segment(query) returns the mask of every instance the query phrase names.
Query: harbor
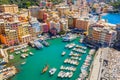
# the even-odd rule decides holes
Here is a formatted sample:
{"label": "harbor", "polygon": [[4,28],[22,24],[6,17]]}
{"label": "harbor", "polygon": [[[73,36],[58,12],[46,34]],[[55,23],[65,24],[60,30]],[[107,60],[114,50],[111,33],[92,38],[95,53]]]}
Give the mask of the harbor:
{"label": "harbor", "polygon": [[[58,75],[60,71],[72,71],[69,74],[69,78],[67,79],[71,80],[74,80],[78,78],[79,78],[79,76],[81,72],[81,66],[83,65],[88,54],[90,49],[86,48],[87,49],[84,49],[85,47],[82,48],[87,51],[85,52],[87,53],[81,53],[81,52],[79,53],[75,52],[75,53],[71,55],[72,50],[73,49],[77,47],[78,50],[78,47],[83,46],[85,45],[79,42],[79,38],[78,38],[75,40],[71,42],[62,42],[62,38],[55,38],[53,39],[52,39],[46,41],[50,44],[49,47],[44,47],[43,49],[37,50],[39,49],[29,47],[29,52],[35,53],[34,54],[33,56],[29,56],[25,59],[21,58],[18,58],[23,61],[23,65],[19,64],[16,65],[17,67],[20,71],[17,75],[12,78],[12,80],[22,80],[23,78],[27,80],[31,80],[35,79],[36,80],[41,80],[39,79],[44,80],[54,80],[58,79],[56,80],[63,79],[61,78],[59,78]],[[71,49],[64,47],[68,44],[73,44],[74,42],[74,47],[72,47]],[[50,72],[50,71],[53,67],[54,68],[56,69],[53,75],[51,77]],[[64,63],[66,59],[70,59],[72,61],[70,62]],[[42,70],[44,69],[46,68],[46,71],[45,72],[41,74]],[[64,52],[65,52],[65,55],[63,56],[60,55]],[[47,69],[45,65],[49,65],[48,66]],[[14,53],[17,57],[19,55],[17,55]],[[78,46],[79,44],[81,46]],[[62,78],[64,79],[66,79],[66,78]],[[80,54],[78,55],[75,54]],[[88,72],[89,74],[89,69]],[[25,76],[22,75],[27,75]],[[22,77],[19,76],[24,76]],[[75,46],[76,44],[77,46]],[[66,74],[68,74],[67,72]],[[67,77],[67,75],[65,76]],[[79,63],[76,63],[77,62]]]}

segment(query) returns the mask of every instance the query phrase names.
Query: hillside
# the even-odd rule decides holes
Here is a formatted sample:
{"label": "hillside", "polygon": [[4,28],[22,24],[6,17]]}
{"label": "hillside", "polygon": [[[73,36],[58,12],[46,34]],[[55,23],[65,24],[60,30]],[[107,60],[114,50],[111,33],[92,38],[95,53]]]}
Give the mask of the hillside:
{"label": "hillside", "polygon": [[[41,0],[0,0],[0,5],[3,4],[16,4],[20,7],[18,8],[28,8],[30,6],[35,5],[39,5],[39,4]],[[64,0],[48,0],[51,1],[55,4],[62,2]]]}

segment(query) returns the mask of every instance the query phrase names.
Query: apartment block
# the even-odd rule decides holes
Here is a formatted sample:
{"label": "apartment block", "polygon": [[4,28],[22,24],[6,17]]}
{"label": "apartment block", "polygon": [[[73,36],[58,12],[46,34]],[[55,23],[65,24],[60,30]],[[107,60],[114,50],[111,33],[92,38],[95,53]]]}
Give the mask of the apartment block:
{"label": "apartment block", "polygon": [[85,19],[79,19],[79,17],[76,21],[76,26],[75,27],[79,29],[84,30],[88,32],[90,24],[89,20]]}
{"label": "apartment block", "polygon": [[89,32],[88,38],[93,41],[99,43],[103,45],[107,45],[108,46],[114,43],[115,41],[113,40],[116,40],[117,33],[114,29],[113,31],[110,27],[102,26],[95,25],[97,26],[93,25],[95,26],[91,26]]}
{"label": "apartment block", "polygon": [[14,14],[12,13],[16,13],[20,10],[18,10],[18,6],[14,4],[10,5],[0,5],[0,12],[10,13]]}
{"label": "apartment block", "polygon": [[1,43],[2,43],[8,46],[12,46],[19,43],[18,35],[17,34],[16,30],[13,30],[5,29],[5,34],[1,34],[0,37]]}

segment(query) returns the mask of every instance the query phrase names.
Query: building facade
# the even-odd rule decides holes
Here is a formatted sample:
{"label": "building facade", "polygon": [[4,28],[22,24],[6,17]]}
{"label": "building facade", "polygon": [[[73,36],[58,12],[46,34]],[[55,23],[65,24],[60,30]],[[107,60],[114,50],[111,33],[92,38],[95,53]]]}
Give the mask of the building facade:
{"label": "building facade", "polygon": [[11,13],[16,13],[20,10],[18,10],[18,6],[14,4],[10,5],[0,5],[0,12]]}
{"label": "building facade", "polygon": [[1,34],[0,36],[1,42],[2,43],[8,46],[12,46],[19,43],[18,35],[17,34],[16,30],[13,30],[5,29],[5,34]]}
{"label": "building facade", "polygon": [[96,25],[90,27],[88,38],[90,38],[88,39],[96,43],[99,43],[104,46],[109,46],[114,43],[116,39],[117,33],[116,31],[104,26],[99,26],[97,25],[95,26]]}

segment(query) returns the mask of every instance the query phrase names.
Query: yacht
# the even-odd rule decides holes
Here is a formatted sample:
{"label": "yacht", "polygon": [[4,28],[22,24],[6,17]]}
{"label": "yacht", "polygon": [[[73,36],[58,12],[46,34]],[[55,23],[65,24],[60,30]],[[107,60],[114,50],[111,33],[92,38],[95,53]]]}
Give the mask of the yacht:
{"label": "yacht", "polygon": [[50,74],[51,75],[55,74],[55,73],[57,69],[56,68],[52,68],[52,70],[51,68],[49,72]]}
{"label": "yacht", "polygon": [[69,42],[67,41],[71,41],[75,39],[76,39],[76,35],[70,34],[66,34],[62,39],[64,40],[62,41]]}

